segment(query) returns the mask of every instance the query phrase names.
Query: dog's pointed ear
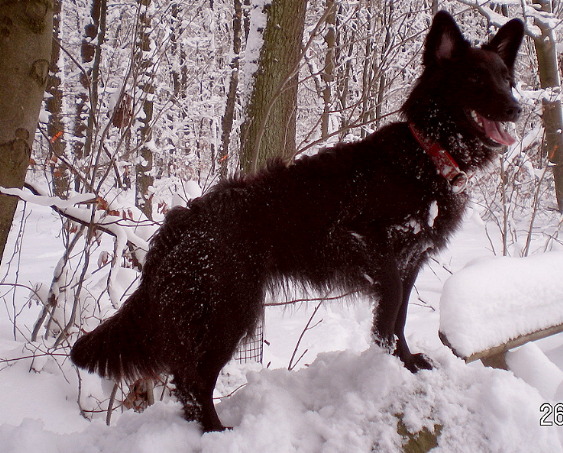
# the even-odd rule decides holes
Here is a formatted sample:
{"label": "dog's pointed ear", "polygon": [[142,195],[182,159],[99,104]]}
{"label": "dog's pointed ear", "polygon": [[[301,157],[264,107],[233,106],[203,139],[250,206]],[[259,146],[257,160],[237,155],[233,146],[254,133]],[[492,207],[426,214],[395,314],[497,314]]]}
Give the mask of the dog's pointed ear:
{"label": "dog's pointed ear", "polygon": [[423,56],[423,64],[426,66],[439,63],[445,60],[452,59],[457,54],[469,48],[469,44],[464,38],[460,30],[451,15],[445,11],[440,11],[435,16],[425,42],[425,46]]}
{"label": "dog's pointed ear", "polygon": [[522,21],[518,19],[512,19],[500,28],[497,33],[490,42],[482,47],[484,49],[496,52],[503,60],[508,68],[512,71],[517,55],[520,46],[524,35],[524,25]]}

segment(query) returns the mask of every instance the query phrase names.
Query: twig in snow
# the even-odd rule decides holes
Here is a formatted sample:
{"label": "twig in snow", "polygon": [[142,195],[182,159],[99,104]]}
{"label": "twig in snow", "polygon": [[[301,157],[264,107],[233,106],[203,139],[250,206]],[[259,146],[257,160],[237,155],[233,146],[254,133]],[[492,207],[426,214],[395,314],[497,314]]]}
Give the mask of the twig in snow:
{"label": "twig in snow", "polygon": [[110,426],[111,419],[111,415],[113,410],[113,406],[118,388],[118,383],[115,383],[112,390],[109,401],[108,406],[106,418],[106,426]]}
{"label": "twig in snow", "polygon": [[288,367],[288,371],[292,371],[302,358],[308,350],[307,348],[297,360],[294,364],[293,361],[297,352],[301,342],[304,336],[307,331],[312,329],[321,323],[322,319],[314,325],[310,327],[310,325],[317,312],[321,306],[324,300],[324,298],[316,307],[313,312],[303,330],[297,342],[292,355]]}

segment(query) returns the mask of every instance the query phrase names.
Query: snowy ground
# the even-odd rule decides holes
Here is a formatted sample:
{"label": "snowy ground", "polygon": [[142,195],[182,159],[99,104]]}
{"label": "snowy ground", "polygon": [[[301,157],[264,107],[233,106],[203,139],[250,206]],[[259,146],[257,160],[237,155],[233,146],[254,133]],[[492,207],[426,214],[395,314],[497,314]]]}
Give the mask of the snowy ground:
{"label": "snowy ground", "polygon": [[[555,404],[563,400],[559,387],[563,379],[563,338],[556,336],[514,352],[508,359],[520,378],[509,372],[485,368],[478,363],[466,365],[441,344],[437,334],[440,322],[439,303],[443,285],[452,271],[456,272],[475,259],[491,255],[483,225],[476,215],[469,215],[462,230],[454,239],[450,248],[419,279],[412,297],[407,332],[412,349],[425,352],[435,361],[436,369],[411,375],[393,358],[369,344],[370,306],[364,301],[342,303],[334,300],[320,308],[298,347],[297,357],[306,352],[294,371],[286,371],[298,340],[315,307],[315,302],[290,308],[268,308],[266,318],[266,345],[264,362],[268,367],[229,365],[219,386],[224,394],[238,386],[246,373],[247,385],[218,403],[218,412],[224,423],[235,428],[229,432],[201,435],[196,425],[182,420],[179,405],[171,400],[159,402],[141,414],[131,411],[115,412],[110,427],[105,426],[103,414],[98,414],[91,423],[80,416],[77,405],[78,389],[77,374],[64,357],[29,359],[0,364],[0,451],[8,453],[39,451],[43,453],[66,452],[96,453],[243,452],[291,453],[334,452],[398,452],[405,441],[397,432],[397,415],[401,415],[404,425],[412,433],[441,426],[437,452],[563,452],[563,427],[557,426],[557,413],[540,412],[541,403]],[[36,207],[28,218],[17,280],[23,285],[39,282],[48,283],[61,252],[57,221],[46,208]],[[30,291],[23,288],[15,297],[4,297],[0,322],[0,359],[27,356],[25,342],[14,339],[13,317],[17,314],[18,337],[27,336],[39,310],[34,304],[21,306]],[[85,376],[82,382],[84,393],[109,393],[110,386],[94,376]],[[554,426],[539,426],[543,414]]]}

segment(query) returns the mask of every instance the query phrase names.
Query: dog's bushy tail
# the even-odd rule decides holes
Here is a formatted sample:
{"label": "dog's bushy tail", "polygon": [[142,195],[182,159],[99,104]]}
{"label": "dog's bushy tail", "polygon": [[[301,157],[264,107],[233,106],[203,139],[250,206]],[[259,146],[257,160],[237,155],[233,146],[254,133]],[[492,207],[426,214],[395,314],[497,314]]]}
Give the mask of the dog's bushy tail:
{"label": "dog's bushy tail", "polygon": [[106,320],[91,332],[80,337],[72,348],[70,356],[73,363],[79,367],[91,372],[96,372],[103,377],[119,380],[124,378],[132,381],[144,377],[155,377],[164,370],[162,364],[154,352],[155,346],[151,341],[153,333],[152,321],[145,311],[147,306],[143,289],[141,286],[127,300],[115,315]]}

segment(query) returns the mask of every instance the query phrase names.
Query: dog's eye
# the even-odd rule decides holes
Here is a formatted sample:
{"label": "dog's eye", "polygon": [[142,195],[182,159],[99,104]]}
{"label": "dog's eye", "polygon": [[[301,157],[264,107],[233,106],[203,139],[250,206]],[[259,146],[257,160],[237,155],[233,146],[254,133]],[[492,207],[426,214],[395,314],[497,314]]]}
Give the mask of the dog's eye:
{"label": "dog's eye", "polygon": [[512,84],[512,79],[510,74],[507,69],[503,69],[500,74],[502,78],[502,79],[507,85],[511,86]]}
{"label": "dog's eye", "polygon": [[475,85],[482,85],[483,83],[483,78],[480,73],[476,72],[473,72],[469,74],[468,78],[469,82]]}

